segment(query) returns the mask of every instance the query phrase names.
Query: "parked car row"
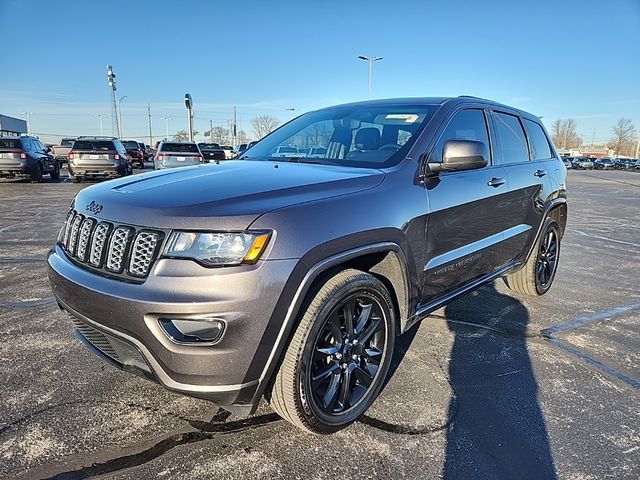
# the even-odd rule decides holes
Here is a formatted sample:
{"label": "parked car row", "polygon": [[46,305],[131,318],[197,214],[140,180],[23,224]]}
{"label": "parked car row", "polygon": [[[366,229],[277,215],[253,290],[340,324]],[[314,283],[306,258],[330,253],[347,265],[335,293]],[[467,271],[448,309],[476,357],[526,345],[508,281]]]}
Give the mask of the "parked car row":
{"label": "parked car row", "polygon": [[578,157],[563,157],[563,161],[567,169],[596,170],[623,170],[640,171],[640,159],[628,159],[604,157],[602,158]]}

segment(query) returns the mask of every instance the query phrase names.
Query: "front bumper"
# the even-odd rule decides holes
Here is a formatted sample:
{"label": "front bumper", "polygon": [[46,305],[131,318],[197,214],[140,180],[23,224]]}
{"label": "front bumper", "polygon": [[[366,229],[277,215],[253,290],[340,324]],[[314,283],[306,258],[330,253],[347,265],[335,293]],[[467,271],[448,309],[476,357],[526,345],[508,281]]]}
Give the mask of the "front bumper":
{"label": "front bumper", "polygon": [[[59,306],[71,314],[80,332],[87,329],[83,337],[120,367],[153,378],[169,389],[213,401],[222,406],[251,407],[263,366],[253,361],[257,353],[271,352],[272,346],[262,342],[273,311],[297,260],[261,261],[252,266],[206,269],[189,260],[159,259],[143,284],[131,284],[87,271],[69,261],[62,249],[57,246],[48,255],[49,277]],[[197,318],[210,315],[225,321],[225,334],[218,343],[212,346],[177,344],[167,336],[158,322],[158,318]],[[129,355],[112,355],[89,338],[93,331],[124,343]],[[135,352],[144,360],[136,359]]]}

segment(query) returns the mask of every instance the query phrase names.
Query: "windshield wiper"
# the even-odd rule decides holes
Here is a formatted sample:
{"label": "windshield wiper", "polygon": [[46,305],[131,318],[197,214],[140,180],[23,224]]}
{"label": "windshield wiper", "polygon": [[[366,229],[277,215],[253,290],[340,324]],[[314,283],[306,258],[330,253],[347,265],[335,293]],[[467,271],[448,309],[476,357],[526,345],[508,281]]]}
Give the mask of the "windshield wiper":
{"label": "windshield wiper", "polygon": [[269,157],[268,160],[271,161],[280,161],[294,163],[316,164],[321,165],[335,165],[340,166],[339,163],[324,159],[313,159],[306,157]]}

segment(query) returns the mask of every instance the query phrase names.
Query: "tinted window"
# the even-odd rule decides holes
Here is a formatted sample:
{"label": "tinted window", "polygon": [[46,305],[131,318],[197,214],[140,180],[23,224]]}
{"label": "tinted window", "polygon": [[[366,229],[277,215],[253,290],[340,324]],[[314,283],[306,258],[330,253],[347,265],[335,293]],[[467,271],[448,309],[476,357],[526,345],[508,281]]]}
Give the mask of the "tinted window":
{"label": "tinted window", "polygon": [[139,147],[138,143],[134,141],[125,141],[121,143],[126,147],[124,148],[133,149],[138,149]]}
{"label": "tinted window", "polygon": [[501,152],[502,163],[506,164],[523,162],[529,160],[529,155],[526,138],[518,117],[512,115],[501,113],[494,113],[498,143],[497,147]]}
{"label": "tinted window", "polygon": [[529,139],[531,151],[531,157],[536,160],[552,158],[552,155],[548,140],[541,126],[534,122],[524,118],[525,129],[526,128]]}
{"label": "tinted window", "polygon": [[102,141],[96,140],[92,141],[88,140],[76,140],[73,146],[73,150],[78,151],[111,151],[116,150],[113,141]]}
{"label": "tinted window", "polygon": [[22,146],[19,139],[0,139],[0,148],[3,149],[22,149]]}
{"label": "tinted window", "polygon": [[60,146],[67,147],[71,147],[73,144],[74,139],[62,139],[60,145]]}
{"label": "tinted window", "polygon": [[483,142],[487,147],[487,152],[489,149],[489,143],[487,127],[483,111],[476,109],[470,109],[461,111],[455,114],[440,137],[432,154],[430,161],[435,162],[441,162],[445,143],[450,140],[471,140]]}
{"label": "tinted window", "polygon": [[163,152],[170,152],[191,153],[199,153],[198,146],[194,143],[162,143],[160,150]]}

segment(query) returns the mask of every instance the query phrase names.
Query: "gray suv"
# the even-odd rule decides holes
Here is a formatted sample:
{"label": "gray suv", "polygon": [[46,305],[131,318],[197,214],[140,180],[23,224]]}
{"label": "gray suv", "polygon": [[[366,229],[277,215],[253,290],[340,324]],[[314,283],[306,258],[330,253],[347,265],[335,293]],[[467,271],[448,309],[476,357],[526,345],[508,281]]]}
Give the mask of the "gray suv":
{"label": "gray suv", "polygon": [[79,183],[86,178],[112,178],[132,175],[132,168],[125,148],[119,139],[110,137],[80,136],[74,142],[72,148],[68,153],[68,167],[70,175]]}
{"label": "gray suv", "polygon": [[[231,411],[252,414],[263,395],[274,410],[296,426],[314,433],[332,433],[355,421],[376,399],[388,372],[396,338],[432,312],[453,299],[501,276],[513,291],[536,296],[546,293],[554,280],[567,216],[565,169],[538,117],[477,97],[378,100],[332,107],[301,115],[261,140],[237,160],[174,169],[95,185],[78,193],[48,259],[50,280],[60,307],[69,312],[85,345],[110,363],[150,378],[175,391],[211,400]],[[295,146],[301,152],[322,148],[323,156],[272,157],[279,146]]]}

